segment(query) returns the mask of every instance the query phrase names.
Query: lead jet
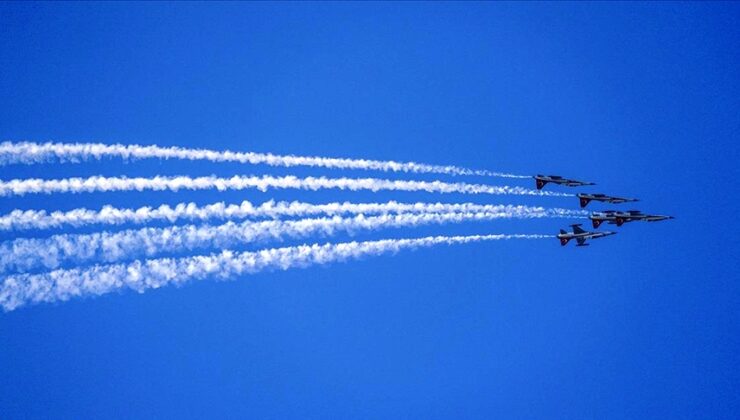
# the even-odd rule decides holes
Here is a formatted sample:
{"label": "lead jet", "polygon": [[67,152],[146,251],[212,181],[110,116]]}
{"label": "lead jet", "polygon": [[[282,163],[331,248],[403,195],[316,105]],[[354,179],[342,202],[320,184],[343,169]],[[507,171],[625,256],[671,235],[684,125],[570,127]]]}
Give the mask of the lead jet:
{"label": "lead jet", "polygon": [[580,201],[580,206],[583,208],[587,206],[590,201],[597,201],[609,203],[614,204],[618,204],[628,202],[635,202],[640,200],[632,198],[626,198],[604,195],[606,194],[596,194],[578,193],[577,196]]}
{"label": "lead jet", "polygon": [[608,236],[618,233],[610,231],[600,232],[588,232],[582,229],[580,224],[574,224],[570,226],[573,228],[573,233],[569,233],[561,229],[557,237],[560,241],[561,245],[564,246],[572,239],[574,239],[578,242],[576,246],[589,246],[584,242],[588,239],[594,239]]}
{"label": "lead jet", "polygon": [[596,185],[595,183],[586,182],[570,179],[564,178],[560,176],[556,175],[543,175],[539,174],[533,177],[536,181],[536,187],[538,190],[543,188],[547,183],[551,183],[573,187],[577,186]]}
{"label": "lead jet", "polygon": [[614,212],[614,222],[612,222],[618,226],[622,226],[625,223],[635,221],[639,221],[654,222],[671,219],[675,219],[673,216],[659,215],[655,215],[645,214],[637,210],[631,210],[629,211],[620,211]]}

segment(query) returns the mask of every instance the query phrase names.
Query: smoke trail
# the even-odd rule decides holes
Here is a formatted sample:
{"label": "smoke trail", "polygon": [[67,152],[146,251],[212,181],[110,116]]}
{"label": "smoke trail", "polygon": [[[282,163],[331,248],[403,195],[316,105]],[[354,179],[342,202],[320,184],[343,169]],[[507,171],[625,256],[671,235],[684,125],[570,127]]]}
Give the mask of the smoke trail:
{"label": "smoke trail", "polygon": [[0,181],[0,196],[23,195],[31,193],[92,192],[163,190],[172,191],[214,189],[221,191],[254,188],[264,192],[271,188],[280,189],[292,189],[315,190],[326,189],[357,190],[369,190],[375,192],[382,190],[407,191],[422,191],[437,193],[490,194],[499,195],[505,194],[549,196],[574,196],[571,194],[539,191],[517,187],[462,183],[450,183],[438,181],[423,181],[393,180],[373,178],[336,178],[316,177],[298,178],[294,176],[275,177],[271,176],[234,176],[230,178],[223,178],[208,176],[192,178],[187,176],[142,178],[112,177],[93,176],[88,178],[72,178],[47,180],[39,179],[16,179],[8,181]]}
{"label": "smoke trail", "polygon": [[440,244],[458,244],[474,242],[513,239],[532,239],[551,238],[551,235],[473,235],[469,236],[434,236],[411,239],[389,239],[375,241],[317,244],[268,249],[254,252],[235,252],[227,250],[217,254],[176,258],[165,258],[131,262],[127,264],[99,265],[83,269],[58,270],[39,274],[20,274],[6,277],[0,288],[0,303],[6,312],[28,303],[64,301],[74,297],[100,295],[124,288],[130,288],[141,293],[148,289],[161,287],[171,284],[179,285],[191,280],[197,280],[212,277],[223,279],[270,269],[286,269],[343,261],[373,255],[378,255]]}
{"label": "smoke trail", "polygon": [[221,151],[188,148],[114,144],[110,145],[99,143],[68,143],[2,142],[0,146],[0,165],[14,163],[22,163],[26,164],[44,162],[56,159],[63,162],[75,162],[106,157],[118,157],[126,159],[153,158],[195,160],[205,160],[213,162],[234,162],[286,167],[305,166],[338,169],[355,169],[415,173],[435,173],[453,175],[474,175],[513,178],[531,178],[525,176],[481,170],[475,170],[453,166],[432,165],[409,162],[381,161],[375,160],[277,155],[265,153]]}
{"label": "smoke trail", "polygon": [[522,211],[518,213],[497,212],[455,213],[388,214],[370,217],[360,214],[351,218],[331,217],[290,220],[247,221],[240,223],[228,222],[218,226],[201,226],[189,225],[160,228],[147,228],[114,232],[99,232],[87,234],[61,234],[41,239],[20,238],[0,244],[0,273],[11,271],[25,272],[39,268],[56,269],[67,263],[83,264],[96,261],[108,263],[142,257],[151,257],[158,254],[180,252],[210,248],[230,248],[259,241],[306,237],[312,235],[332,235],[339,231],[377,230],[382,228],[416,226],[428,224],[458,223],[468,221],[480,221],[519,217],[547,217],[545,212]]}
{"label": "smoke trail", "polygon": [[155,208],[147,206],[135,209],[127,208],[118,208],[107,205],[98,210],[79,208],[64,212],[59,211],[49,212],[42,210],[15,210],[0,217],[0,230],[46,229],[67,226],[78,227],[91,224],[118,225],[128,223],[142,224],[152,221],[166,221],[173,223],[179,220],[194,220],[259,218],[302,217],[321,214],[332,215],[359,214],[416,213],[472,212],[496,212],[515,213],[523,217],[535,213],[546,213],[548,217],[584,217],[588,215],[587,211],[570,209],[504,205],[485,205],[470,203],[400,203],[393,201],[382,203],[363,203],[335,202],[323,204],[314,204],[302,202],[268,201],[256,206],[244,199],[240,204],[227,204],[221,202],[200,206],[193,202],[176,204],[172,207],[165,204]]}

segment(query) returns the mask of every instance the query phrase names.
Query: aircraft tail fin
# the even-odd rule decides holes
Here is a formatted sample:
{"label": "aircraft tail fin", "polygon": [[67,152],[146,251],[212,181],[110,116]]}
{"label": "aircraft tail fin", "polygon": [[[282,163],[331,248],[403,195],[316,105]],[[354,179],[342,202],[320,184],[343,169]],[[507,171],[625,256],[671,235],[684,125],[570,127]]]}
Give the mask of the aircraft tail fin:
{"label": "aircraft tail fin", "polygon": [[615,220],[616,225],[620,227],[624,224],[625,221],[626,220],[620,217],[617,217]]}
{"label": "aircraft tail fin", "polygon": [[536,179],[536,188],[539,190],[543,188],[546,184],[548,182],[540,179]]}
{"label": "aircraft tail fin", "polygon": [[591,199],[586,198],[582,197],[580,199],[580,204],[581,208],[583,208],[587,206],[591,200]]}
{"label": "aircraft tail fin", "polygon": [[558,235],[558,239],[560,240],[561,246],[564,246],[569,242],[570,238],[563,236],[568,234],[565,230],[561,229],[560,230],[560,235]]}
{"label": "aircraft tail fin", "polygon": [[603,222],[603,220],[596,219],[592,219],[592,224],[594,228],[598,228]]}

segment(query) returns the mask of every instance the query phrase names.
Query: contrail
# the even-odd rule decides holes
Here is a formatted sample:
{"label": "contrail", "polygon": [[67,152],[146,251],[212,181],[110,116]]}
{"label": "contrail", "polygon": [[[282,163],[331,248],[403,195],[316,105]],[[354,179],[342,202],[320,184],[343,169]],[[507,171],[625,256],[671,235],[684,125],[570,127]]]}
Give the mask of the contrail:
{"label": "contrail", "polygon": [[266,153],[222,151],[173,147],[92,143],[66,143],[4,142],[0,144],[0,165],[16,163],[28,164],[45,162],[54,160],[64,162],[76,162],[107,157],[117,157],[125,159],[159,158],[164,159],[201,160],[216,162],[234,162],[286,167],[305,166],[335,169],[354,169],[412,173],[433,173],[453,175],[473,175],[512,178],[531,178],[527,176],[481,170],[475,170],[453,166],[433,165],[410,162],[380,161],[376,160],[278,155]]}
{"label": "contrail", "polygon": [[6,312],[29,303],[64,301],[77,297],[99,295],[126,288],[132,289],[141,293],[148,289],[161,287],[171,284],[179,285],[189,281],[212,277],[226,279],[270,269],[284,270],[316,264],[325,264],[359,258],[442,244],[450,245],[474,242],[513,239],[532,239],[551,238],[551,235],[496,235],[448,236],[433,236],[411,239],[389,239],[373,241],[318,244],[266,249],[254,252],[237,252],[226,250],[216,254],[178,258],[166,258],[134,261],[126,264],[98,265],[92,267],[53,271],[39,274],[23,274],[8,276],[0,286],[0,303]]}
{"label": "contrail", "polygon": [[46,210],[14,210],[7,214],[0,216],[0,230],[12,230],[47,229],[68,226],[77,227],[94,224],[119,225],[127,223],[142,224],[154,221],[165,221],[173,223],[179,220],[200,221],[229,219],[303,217],[323,214],[327,215],[409,213],[482,212],[517,214],[521,217],[566,217],[581,218],[588,215],[588,211],[557,208],[548,208],[517,205],[485,205],[470,203],[402,203],[391,201],[380,203],[364,203],[336,202],[321,204],[314,204],[295,201],[291,202],[271,200],[256,206],[247,199],[238,204],[214,203],[201,206],[193,202],[181,203],[171,206],[164,204],[157,207],[119,208],[107,205],[98,210],[79,208],[64,212],[60,211],[47,212]]}
{"label": "contrail", "polygon": [[240,223],[228,222],[219,226],[203,225],[189,225],[158,228],[151,227],[113,232],[100,232],[80,234],[62,234],[40,239],[21,238],[8,241],[0,244],[0,273],[12,271],[25,272],[37,269],[56,269],[67,263],[82,264],[94,262],[109,263],[141,257],[152,257],[159,254],[191,251],[196,249],[219,248],[223,249],[268,240],[282,240],[286,238],[302,238],[312,235],[332,235],[339,231],[352,233],[361,230],[375,230],[394,227],[411,227],[429,224],[459,223],[469,221],[486,221],[504,218],[525,217],[547,217],[545,212],[495,213],[488,212],[464,213],[452,213],[387,214],[368,217],[362,214],[347,219],[340,216],[291,220],[244,221]]}
{"label": "contrail", "polygon": [[463,183],[450,183],[438,181],[423,181],[395,180],[372,178],[337,178],[315,177],[298,178],[294,176],[275,177],[271,176],[234,176],[230,178],[223,178],[212,176],[195,177],[181,176],[172,177],[158,176],[152,178],[134,177],[136,178],[92,176],[88,178],[40,179],[16,179],[8,181],[0,181],[0,196],[23,195],[31,193],[61,193],[102,192],[121,191],[168,190],[173,191],[215,189],[220,191],[227,190],[238,190],[254,188],[264,192],[270,189],[291,189],[316,190],[324,189],[359,190],[369,190],[375,192],[382,190],[407,191],[422,191],[434,193],[499,194],[571,197],[573,194],[539,191],[518,187]]}

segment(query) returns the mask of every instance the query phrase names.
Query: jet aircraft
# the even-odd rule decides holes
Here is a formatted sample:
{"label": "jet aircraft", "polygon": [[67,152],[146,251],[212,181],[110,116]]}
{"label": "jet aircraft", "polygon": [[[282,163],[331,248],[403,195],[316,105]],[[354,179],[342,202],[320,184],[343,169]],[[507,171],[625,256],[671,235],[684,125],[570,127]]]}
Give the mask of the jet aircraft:
{"label": "jet aircraft", "polygon": [[604,222],[621,226],[625,223],[635,221],[643,221],[652,222],[670,219],[674,219],[673,216],[643,214],[643,213],[637,210],[621,211],[608,210],[608,211],[593,212],[589,217],[592,222],[593,227],[597,228]]}
{"label": "jet aircraft", "polygon": [[570,179],[565,178],[561,176],[555,175],[543,175],[539,174],[533,177],[536,181],[536,189],[542,189],[547,183],[551,183],[573,187],[578,186],[593,185],[597,185],[594,183],[586,182]]}
{"label": "jet aircraft", "polygon": [[573,228],[573,233],[569,233],[561,229],[557,237],[560,241],[561,245],[564,246],[572,239],[574,239],[578,242],[576,246],[586,246],[590,245],[585,243],[587,239],[594,239],[608,236],[618,233],[610,231],[600,232],[588,232],[582,229],[580,224],[574,224],[570,226]]}
{"label": "jet aircraft", "polygon": [[619,211],[614,213],[615,218],[614,222],[617,226],[621,226],[625,223],[635,221],[640,221],[653,222],[671,219],[675,219],[673,216],[659,215],[655,215],[645,214],[637,210],[632,210],[628,211]]}
{"label": "jet aircraft", "polygon": [[614,204],[618,204],[628,202],[635,202],[640,200],[632,198],[626,198],[604,195],[606,194],[598,194],[578,193],[577,196],[580,201],[580,206],[583,208],[587,206],[590,201],[597,201],[609,203]]}

